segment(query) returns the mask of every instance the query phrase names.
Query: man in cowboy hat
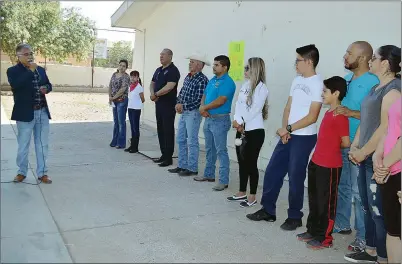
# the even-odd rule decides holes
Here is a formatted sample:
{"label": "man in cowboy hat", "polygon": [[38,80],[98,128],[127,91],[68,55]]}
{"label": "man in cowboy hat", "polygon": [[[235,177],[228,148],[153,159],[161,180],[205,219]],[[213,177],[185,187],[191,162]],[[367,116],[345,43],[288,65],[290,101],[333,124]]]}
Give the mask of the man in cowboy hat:
{"label": "man in cowboy hat", "polygon": [[199,141],[198,136],[202,117],[198,109],[199,109],[205,88],[209,80],[202,72],[205,65],[210,66],[210,63],[205,54],[196,53],[186,58],[190,60],[189,65],[189,72],[184,81],[183,86],[177,98],[177,103],[175,107],[177,113],[181,115],[179,122],[176,142],[177,141],[179,149],[178,154],[178,164],[177,168],[167,170],[172,173],[177,173],[181,176],[190,176],[199,174],[198,173]]}

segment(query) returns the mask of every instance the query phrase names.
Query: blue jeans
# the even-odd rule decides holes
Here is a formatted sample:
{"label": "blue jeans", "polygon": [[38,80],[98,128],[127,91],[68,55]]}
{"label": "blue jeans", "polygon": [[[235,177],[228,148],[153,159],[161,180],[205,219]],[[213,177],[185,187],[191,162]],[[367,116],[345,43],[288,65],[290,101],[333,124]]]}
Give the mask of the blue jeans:
{"label": "blue jeans", "polygon": [[365,240],[364,214],[361,202],[361,198],[359,192],[357,180],[359,172],[359,167],[350,162],[348,156],[349,148],[342,149],[342,150],[343,165],[338,190],[338,195],[336,217],[335,224],[335,228],[338,230],[351,229],[350,218],[351,218],[352,202],[353,200],[354,206],[355,222],[354,227],[356,231],[356,237],[360,240]]}
{"label": "blue jeans", "polygon": [[140,131],[139,127],[140,125],[140,121],[141,109],[128,109],[129,123],[130,121],[131,137],[134,138],[139,138],[140,136]]}
{"label": "blue jeans", "polygon": [[231,121],[229,115],[222,116],[214,117],[209,117],[205,119],[204,126],[205,145],[206,153],[206,165],[204,173],[204,177],[212,179],[215,179],[216,162],[218,157],[220,163],[219,174],[219,183],[224,184],[229,184],[229,159],[227,147],[227,138],[228,132],[231,126]]}
{"label": "blue jeans", "polygon": [[29,148],[31,139],[32,131],[34,135],[35,152],[36,154],[37,166],[36,173],[37,177],[42,177],[43,175],[47,175],[47,171],[48,171],[46,162],[48,154],[49,128],[49,119],[48,114],[46,108],[42,108],[42,109],[34,111],[34,119],[29,122],[16,121],[18,133],[17,137],[18,145],[18,150],[16,162],[19,169],[17,173],[22,175],[27,176],[28,168],[28,160]]}
{"label": "blue jeans", "polygon": [[127,97],[124,101],[120,102],[115,102],[115,107],[113,107],[113,116],[114,122],[113,137],[110,146],[114,147],[117,146],[121,148],[125,148],[126,144],[126,117],[128,102],[128,101]]}
{"label": "blue jeans", "polygon": [[387,258],[386,245],[386,232],[383,215],[382,198],[380,189],[375,180],[371,179],[373,175],[373,167],[372,156],[369,156],[365,161],[361,162],[359,168],[358,185],[363,207],[365,224],[365,229],[366,249],[376,249],[378,257],[386,259]]}
{"label": "blue jeans", "polygon": [[263,194],[261,199],[261,203],[265,211],[272,215],[276,215],[276,203],[281,189],[283,185],[284,178],[288,173],[289,179],[289,189],[288,200],[289,204],[288,213],[288,218],[293,219],[302,219],[303,215],[302,211],[304,198],[304,182],[307,175],[307,166],[311,152],[315,145],[317,140],[317,135],[292,135],[287,144],[283,144],[280,139],[274,150],[265,172],[263,187]]}
{"label": "blue jeans", "polygon": [[198,172],[199,145],[199,141],[198,136],[202,117],[197,109],[192,111],[185,111],[180,115],[176,142],[177,140],[179,150],[178,159],[178,167],[183,169],[187,169],[193,172]]}

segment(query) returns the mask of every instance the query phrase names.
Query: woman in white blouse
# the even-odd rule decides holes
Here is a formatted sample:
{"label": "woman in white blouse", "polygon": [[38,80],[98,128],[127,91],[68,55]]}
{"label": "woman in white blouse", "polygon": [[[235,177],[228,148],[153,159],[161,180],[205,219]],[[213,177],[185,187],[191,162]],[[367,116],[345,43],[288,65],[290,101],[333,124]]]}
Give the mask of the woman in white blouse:
{"label": "woman in white blouse", "polygon": [[[250,207],[256,204],[256,194],[259,177],[259,173],[257,165],[257,160],[265,138],[265,133],[263,121],[267,118],[268,113],[267,108],[268,89],[266,85],[265,62],[260,58],[255,57],[248,60],[248,65],[245,66],[245,75],[246,81],[241,88],[237,99],[234,117],[233,126],[237,131],[236,139],[241,138],[242,134],[244,135],[243,143],[245,142],[244,147],[236,146],[237,157],[239,166],[240,182],[239,192],[233,196],[226,198],[230,201],[241,201],[240,206],[245,207]],[[250,178],[250,194],[246,196],[247,184]]]}

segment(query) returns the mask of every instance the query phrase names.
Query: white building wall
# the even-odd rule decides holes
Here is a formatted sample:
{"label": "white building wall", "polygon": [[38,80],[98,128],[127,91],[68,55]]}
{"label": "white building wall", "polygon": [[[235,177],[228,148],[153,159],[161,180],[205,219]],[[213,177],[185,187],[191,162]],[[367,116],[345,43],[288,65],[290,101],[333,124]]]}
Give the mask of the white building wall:
{"label": "white building wall", "polygon": [[[140,70],[145,87],[148,87],[155,69],[159,66],[159,54],[163,48],[171,48],[174,53],[174,62],[181,72],[180,88],[188,69],[188,61],[184,57],[196,50],[206,52],[212,61],[215,56],[228,53],[228,45],[230,41],[245,40],[245,59],[254,56],[262,57],[266,61],[267,71],[267,84],[270,90],[269,101],[269,119],[265,122],[266,134],[265,143],[260,155],[259,166],[264,170],[278,140],[274,132],[281,126],[282,112],[287,100],[291,83],[295,75],[294,66],[296,47],[314,43],[320,51],[319,73],[325,78],[335,75],[345,76],[342,58],[349,44],[357,40],[365,40],[371,43],[374,48],[387,44],[401,45],[401,8],[399,2],[325,1],[291,1],[220,2],[210,1],[197,2],[185,1],[172,1],[164,4],[137,28],[146,31],[136,33],[134,60],[134,69]],[[148,99],[144,110],[143,121],[155,126],[154,104]],[[228,145],[231,158],[235,158],[234,143],[235,132],[230,131]],[[209,77],[213,76],[211,67],[206,67],[203,72]],[[146,98],[149,98],[149,92],[146,88]],[[200,128],[200,138],[204,137]],[[238,90],[242,83],[237,83]],[[235,98],[231,108],[234,109]]]}

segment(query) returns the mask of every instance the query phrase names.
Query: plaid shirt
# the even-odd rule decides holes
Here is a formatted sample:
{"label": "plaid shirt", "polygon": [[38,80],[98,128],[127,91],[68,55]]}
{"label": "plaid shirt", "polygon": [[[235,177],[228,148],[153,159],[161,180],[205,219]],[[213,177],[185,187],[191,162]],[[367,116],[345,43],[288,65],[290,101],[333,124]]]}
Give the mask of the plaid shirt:
{"label": "plaid shirt", "polygon": [[183,86],[177,98],[177,103],[183,105],[183,111],[191,111],[200,108],[202,98],[207,84],[208,84],[209,80],[202,72],[198,72],[193,76],[190,74],[187,75],[184,81]]}
{"label": "plaid shirt", "polygon": [[40,78],[39,74],[37,70],[36,70],[33,72],[34,76],[33,80],[32,80],[35,91],[34,104],[35,105],[45,105],[45,98],[43,94],[41,93],[39,84],[40,80]]}

